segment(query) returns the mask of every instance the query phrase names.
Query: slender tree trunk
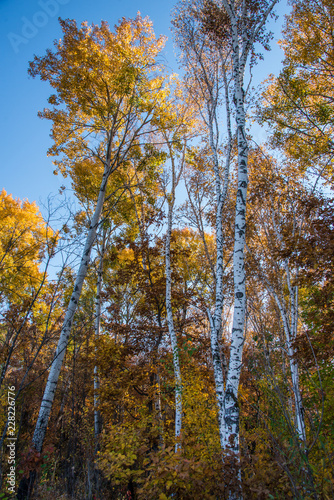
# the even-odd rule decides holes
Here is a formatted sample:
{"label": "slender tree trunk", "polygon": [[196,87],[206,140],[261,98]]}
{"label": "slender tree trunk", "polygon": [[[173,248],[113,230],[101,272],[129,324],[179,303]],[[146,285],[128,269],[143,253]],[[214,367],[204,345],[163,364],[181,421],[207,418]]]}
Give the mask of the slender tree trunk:
{"label": "slender tree trunk", "polygon": [[173,209],[175,197],[174,172],[173,175],[172,199],[168,204],[168,220],[165,251],[166,279],[166,301],[167,321],[173,355],[173,361],[175,385],[175,452],[181,451],[181,444],[180,440],[182,424],[182,383],[179,356],[179,351],[177,343],[177,339],[174,327],[171,298],[171,266],[170,249],[171,243],[172,223]]}
{"label": "slender tree trunk", "polygon": [[[299,382],[299,372],[298,361],[296,357],[296,353],[291,341],[288,348],[289,350],[289,357],[295,403],[296,422],[295,423],[299,439],[300,439],[303,444],[304,450],[306,446],[306,429],[304,415],[304,411]],[[290,324],[291,340],[295,340],[297,336],[298,322],[298,286],[292,286],[288,264],[286,261],[286,270],[288,286],[290,297],[290,305],[291,313]]]}
{"label": "slender tree trunk", "polygon": [[[246,309],[246,293],[244,257],[246,224],[246,206],[248,179],[248,144],[246,136],[244,77],[244,72],[249,54],[258,34],[264,25],[277,0],[272,0],[256,25],[249,32],[243,27],[240,32],[239,20],[247,14],[244,10],[241,14],[237,14],[235,3],[227,0],[222,0],[222,4],[225,8],[231,24],[232,69],[234,88],[234,100],[236,115],[238,150],[238,181],[235,214],[234,250],[233,257],[234,287],[234,307],[229,365],[225,393],[224,407],[225,417],[225,446],[232,450],[239,457],[239,416],[238,391],[242,362]],[[243,3],[243,10],[247,4]],[[239,494],[236,498],[242,498]],[[240,468],[238,473],[240,479]]]}
{"label": "slender tree trunk", "polygon": [[[247,59],[247,51],[240,52],[237,19],[233,4],[223,0],[224,5],[229,16],[231,24],[232,60],[232,69],[234,88],[234,100],[236,116],[236,121],[238,156],[238,174],[235,213],[234,245],[233,258],[234,304],[229,364],[224,397],[224,418],[225,422],[223,448],[232,452],[236,460],[236,488],[232,487],[228,494],[230,500],[242,499],[239,439],[239,406],[238,401],[239,385],[242,363],[246,309],[246,280],[244,260],[246,229],[246,206],[248,179],[248,144],[246,136],[245,103],[245,93],[243,88],[244,76],[244,70]],[[244,38],[244,43],[249,44],[250,38]]]}
{"label": "slender tree trunk", "polygon": [[[294,417],[296,434],[301,442],[305,445],[306,443],[306,431],[303,406],[299,383],[299,375],[298,362],[296,358],[296,353],[293,347],[293,340],[295,339],[297,332],[297,311],[296,304],[294,305],[294,309],[290,312],[291,316],[290,326],[289,323],[287,311],[277,293],[273,292],[273,294],[281,316],[285,336],[285,340],[288,354],[292,383],[292,387],[295,405],[295,413]],[[292,299],[295,304],[296,301],[296,297],[290,297],[290,304]],[[294,294],[298,294],[295,290]]]}
{"label": "slender tree trunk", "polygon": [[171,343],[173,355],[173,362],[175,385],[175,452],[181,451],[181,444],[180,440],[181,436],[182,420],[182,383],[179,350],[177,343],[177,337],[175,332],[172,307],[171,290],[172,285],[171,270],[171,258],[170,254],[173,217],[173,213],[175,202],[175,195],[176,189],[181,177],[185,160],[186,144],[186,140],[183,146],[183,150],[178,171],[175,162],[175,156],[172,144],[167,135],[165,133],[164,137],[168,146],[171,164],[172,182],[171,193],[166,194],[168,207],[166,240],[165,247],[165,263],[166,285],[166,304],[167,322]]}
{"label": "slender tree trunk", "polygon": [[106,186],[109,174],[109,168],[105,167],[95,211],[90,225],[79,268],[71,297],[66,313],[62,329],[53,361],[51,367],[40,409],[33,437],[33,444],[37,451],[40,452],[43,444],[53,402],[62,364],[66,351],[69,339],[74,315],[77,308],[84,280],[87,273],[90,260],[91,249],[95,240],[97,228],[100,220],[105,196]]}
{"label": "slender tree trunk", "polygon": [[[161,385],[159,372],[157,372],[156,377],[156,383],[157,391],[155,401],[155,409],[157,416],[158,414],[159,423],[163,422],[161,403]],[[160,448],[163,446],[164,442],[163,434],[161,431],[159,434],[159,444]]]}
{"label": "slender tree trunk", "polygon": [[225,440],[224,445],[232,450],[237,454],[239,453],[239,416],[238,393],[242,361],[246,307],[246,293],[244,257],[246,222],[246,202],[248,179],[247,173],[248,155],[248,146],[245,131],[245,116],[243,91],[241,86],[236,86],[235,92],[236,108],[236,116],[238,131],[238,184],[236,201],[235,216],[234,250],[233,255],[234,290],[234,307],[229,365],[226,384],[224,405],[225,421]]}
{"label": "slender tree trunk", "polygon": [[[103,228],[102,242],[101,244],[100,259],[97,274],[97,290],[95,302],[95,341],[99,338],[100,333],[101,317],[101,296],[103,276],[103,264],[105,251],[106,237],[107,228]],[[94,369],[94,425],[95,447],[96,452],[98,448],[98,441],[102,428],[102,423],[101,416],[100,412],[98,408],[99,404],[99,398],[98,393],[100,386],[100,382],[98,372],[98,368],[95,364]],[[97,350],[95,347],[95,357],[97,354]]]}
{"label": "slender tree trunk", "polygon": [[[102,233],[102,238],[99,264],[97,272],[97,289],[95,301],[95,342],[99,338],[101,323],[101,295],[103,280],[103,267],[106,244],[107,229],[104,226]],[[99,438],[102,431],[102,417],[99,408],[99,394],[100,382],[97,364],[94,367],[94,435],[95,441],[94,454],[96,458],[100,445]],[[96,492],[98,495],[100,487],[100,473],[95,466],[95,460],[92,465],[92,469]],[[89,487],[91,490],[90,473],[90,466],[88,463],[88,471]],[[95,356],[97,359],[97,346],[95,346]]]}
{"label": "slender tree trunk", "polygon": [[283,324],[286,344],[289,360],[295,407],[294,412],[294,423],[295,431],[299,441],[299,450],[304,463],[302,469],[307,479],[304,484],[308,496],[312,495],[315,500],[318,498],[314,482],[314,475],[308,459],[308,451],[306,437],[306,429],[303,402],[299,382],[299,368],[295,350],[293,345],[293,341],[296,337],[297,333],[298,319],[298,286],[292,286],[290,276],[289,267],[286,261],[284,265],[286,272],[286,276],[289,293],[290,311],[290,325],[287,310],[284,304],[284,298],[280,298],[277,293],[271,291],[274,297],[279,310]]}
{"label": "slender tree trunk", "polygon": [[[70,300],[66,313],[62,329],[53,361],[52,362],[38,417],[33,437],[33,446],[39,452],[41,452],[51,411],[57,385],[63,361],[69,340],[74,315],[76,311],[82,288],[88,269],[91,251],[96,235],[97,229],[100,219],[105,198],[106,185],[110,174],[110,167],[106,164],[104,170],[97,202],[93,216],[90,225],[79,268]],[[23,478],[20,483],[18,491],[18,498],[29,498],[31,494],[36,476],[36,471],[32,471],[28,479]]]}
{"label": "slender tree trunk", "polygon": [[94,367],[94,428],[95,444],[95,448],[97,448],[97,443],[99,435],[101,432],[101,418],[100,413],[98,409],[99,401],[98,393],[100,386],[100,382],[99,380],[98,369],[96,365]]}
{"label": "slender tree trunk", "polygon": [[[222,59],[224,78],[225,96],[225,100],[227,123],[228,141],[223,184],[221,177],[219,166],[218,152],[219,144],[219,135],[217,113],[218,95],[216,99],[212,98],[207,102],[209,137],[209,141],[212,154],[215,179],[216,201],[216,258],[215,281],[215,306],[213,315],[208,311],[210,326],[210,332],[211,350],[214,373],[216,396],[218,407],[218,415],[220,442],[223,450],[225,446],[225,411],[224,404],[225,392],[220,345],[219,341],[221,336],[223,306],[224,304],[223,284],[224,270],[224,258],[223,209],[227,195],[228,189],[230,170],[230,165],[233,142],[231,127],[231,114],[228,85],[225,71],[224,62]],[[216,124],[216,132],[214,132],[214,124]]]}
{"label": "slender tree trunk", "polygon": [[299,383],[299,376],[298,363],[295,357],[295,353],[291,348],[291,354],[289,354],[293,389],[295,404],[295,424],[297,433],[300,440],[305,447],[306,444],[306,431],[304,415],[304,411],[301,393]]}
{"label": "slender tree trunk", "polygon": [[[299,439],[303,444],[304,450],[306,446],[306,430],[303,405],[302,400],[299,383],[299,368],[295,350],[293,346],[293,342],[296,338],[298,329],[298,310],[299,306],[298,301],[298,286],[292,286],[291,275],[288,260],[283,260],[283,266],[285,273],[285,282],[281,284],[281,289],[280,296],[269,286],[270,291],[274,297],[279,310],[282,321],[289,361],[292,382],[292,386],[295,404],[294,418],[294,422],[296,433]],[[276,236],[280,243],[284,246],[283,237],[277,224],[274,209],[272,209],[271,217]],[[287,304],[286,303],[282,290],[284,286],[287,286],[289,294]],[[295,276],[298,277],[298,269]]]}
{"label": "slender tree trunk", "polygon": [[224,410],[224,382],[221,359],[219,340],[221,332],[223,304],[224,304],[223,285],[224,264],[223,259],[223,249],[224,243],[222,223],[223,207],[226,195],[222,193],[216,144],[214,144],[212,129],[211,127],[210,134],[210,141],[213,154],[215,178],[217,211],[216,212],[216,268],[215,272],[216,278],[215,307],[213,316],[209,315],[211,335],[210,335],[213,366],[217,401],[218,405],[218,413],[220,440],[222,447],[224,442],[225,425]]}

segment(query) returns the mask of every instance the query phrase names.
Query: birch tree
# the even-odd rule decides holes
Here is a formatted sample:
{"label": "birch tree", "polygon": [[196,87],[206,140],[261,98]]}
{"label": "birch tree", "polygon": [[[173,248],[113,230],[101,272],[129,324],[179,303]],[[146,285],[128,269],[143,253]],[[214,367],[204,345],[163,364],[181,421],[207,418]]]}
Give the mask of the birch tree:
{"label": "birch tree", "polygon": [[[254,64],[255,60],[254,43],[259,42],[267,48],[270,36],[265,34],[264,25],[278,0],[255,2],[233,2],[223,0],[219,3],[209,1],[192,4],[182,1],[174,22],[178,35],[178,40],[186,67],[194,76],[202,93],[201,113],[207,126],[214,170],[216,193],[216,286],[214,311],[208,310],[211,333],[211,344],[219,417],[220,438],[222,450],[229,449],[237,458],[239,454],[239,415],[238,394],[243,352],[246,305],[246,280],[244,258],[246,227],[246,207],[248,176],[248,143],[246,135],[246,104],[245,71],[247,64]],[[223,208],[226,197],[232,148],[231,108],[227,74],[230,74],[233,82],[233,98],[238,157],[237,162],[237,190],[235,206],[235,224],[233,257],[234,307],[229,363],[225,385],[223,377],[219,348],[219,337],[221,333],[223,302],[223,239],[222,226]],[[220,81],[224,83],[228,142],[225,164],[225,182],[221,180],[217,155],[217,150],[220,145],[217,109],[220,89],[222,85]],[[216,64],[215,72],[209,72],[214,60]],[[217,70],[223,74],[219,80]]]}
{"label": "birch tree", "polygon": [[274,159],[260,151],[252,152],[252,175],[253,181],[251,201],[251,211],[253,228],[249,249],[249,257],[256,274],[276,306],[284,335],[284,339],[281,343],[281,349],[290,369],[291,392],[292,396],[286,414],[296,447],[304,462],[303,470],[308,479],[303,483],[307,491],[307,480],[317,499],[314,487],[314,477],[308,461],[308,442],[314,442],[315,433],[309,441],[306,430],[306,416],[300,384],[300,366],[297,343],[301,330],[299,291],[300,287],[300,267],[298,261],[298,249],[301,245],[301,241],[307,234],[310,216],[303,205],[304,200],[312,198],[312,193],[303,184],[303,179],[298,177],[298,169],[294,168],[288,163],[279,165]]}
{"label": "birch tree", "polygon": [[239,453],[239,419],[238,392],[242,360],[242,352],[243,348],[246,305],[246,280],[244,258],[246,227],[246,207],[248,176],[248,145],[246,135],[245,90],[244,86],[246,66],[254,52],[254,43],[260,41],[266,45],[267,40],[264,34],[264,26],[277,0],[258,2],[240,2],[240,4],[223,0],[222,3],[227,15],[231,48],[232,70],[234,89],[233,99],[235,107],[235,115],[237,134],[238,158],[238,182],[235,212],[235,236],[233,260],[234,278],[234,308],[229,365],[226,384],[224,403],[225,435],[225,446],[229,446],[235,453]]}
{"label": "birch tree", "polygon": [[45,109],[39,116],[53,121],[52,136],[55,144],[49,149],[49,154],[62,157],[54,162],[62,175],[74,175],[79,168],[93,169],[100,173],[100,185],[96,193],[96,201],[73,290],[65,316],[62,330],[47,382],[33,438],[33,445],[38,452],[42,447],[60,372],[70,335],[71,327],[90,260],[90,256],[108,189],[108,179],[131,154],[133,148],[157,122],[164,95],[164,77],[158,73],[159,66],[155,61],[164,44],[164,38],[156,39],[150,21],[139,16],[134,20],[123,20],[115,29],[115,34],[110,32],[107,23],[102,22],[100,27],[94,25],[90,28],[85,22],[79,29],[74,21],[60,21],[63,32],[63,39],[55,43],[55,51],[48,50],[45,57],[36,57],[30,65],[30,74],[49,82],[56,93],[50,96],[49,101],[54,109]]}
{"label": "birch tree", "polygon": [[[191,107],[186,100],[181,105],[180,101],[175,107],[177,118],[172,133],[167,130],[162,130],[162,136],[167,145],[168,159],[170,163],[170,179],[167,171],[166,173],[164,187],[165,196],[167,201],[167,228],[165,246],[165,263],[166,285],[166,312],[168,329],[172,348],[175,385],[175,452],[181,450],[181,443],[180,443],[182,423],[182,385],[179,350],[173,317],[172,298],[172,275],[171,252],[171,239],[172,233],[173,215],[176,199],[176,189],[182,176],[187,148],[187,128],[191,130]],[[167,192],[168,184],[170,184],[170,191]]]}
{"label": "birch tree", "polygon": [[176,188],[179,182],[182,171],[182,164],[177,173],[173,152],[170,154],[171,166],[171,173],[172,177],[171,184],[171,191],[167,195],[168,210],[167,217],[167,227],[165,249],[165,261],[166,283],[166,304],[167,322],[173,356],[173,361],[175,384],[175,438],[176,442],[175,447],[175,452],[179,451],[181,447],[180,439],[181,435],[182,419],[182,385],[180,365],[179,350],[177,343],[177,338],[174,326],[172,304],[172,297],[171,290],[172,286],[171,267],[171,256],[170,252],[171,248],[171,240],[173,213],[175,201]]}
{"label": "birch tree", "polygon": [[[219,336],[221,332],[221,321],[223,306],[223,271],[224,267],[223,258],[223,228],[222,224],[223,208],[227,193],[232,145],[232,137],[230,117],[229,87],[227,81],[225,61],[221,64],[220,57],[213,44],[200,29],[200,24],[198,20],[202,3],[198,2],[191,6],[187,3],[180,4],[173,23],[176,31],[177,42],[182,51],[181,59],[187,70],[186,83],[205,126],[214,175],[216,206],[216,265],[214,270],[215,288],[215,305],[213,314],[208,308],[207,313],[210,319],[211,339],[211,346],[219,416],[220,438],[223,447],[223,408],[224,386],[219,343]],[[228,138],[228,150],[225,164],[222,168],[219,150],[221,145],[219,120],[220,104],[222,89],[225,89]],[[201,232],[205,242],[204,229]]]}

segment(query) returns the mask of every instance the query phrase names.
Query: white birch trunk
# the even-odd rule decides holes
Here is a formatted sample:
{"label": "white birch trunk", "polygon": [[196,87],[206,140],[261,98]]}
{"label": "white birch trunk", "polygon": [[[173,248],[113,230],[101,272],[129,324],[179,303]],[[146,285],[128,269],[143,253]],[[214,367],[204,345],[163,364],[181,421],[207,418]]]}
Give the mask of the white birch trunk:
{"label": "white birch trunk", "polygon": [[223,276],[224,272],[223,251],[224,243],[222,223],[223,207],[226,196],[227,188],[227,181],[224,192],[222,192],[218,161],[217,148],[213,138],[212,124],[211,123],[210,138],[210,144],[213,155],[216,191],[216,202],[217,206],[216,211],[216,269],[215,273],[216,277],[215,306],[213,318],[209,312],[210,327],[211,333],[210,337],[211,343],[211,350],[214,373],[216,396],[218,407],[218,416],[220,441],[223,448],[225,429],[224,406],[224,382],[220,350],[219,339],[221,332],[223,306],[224,302],[223,287]]}
{"label": "white birch trunk", "polygon": [[171,201],[168,201],[168,220],[165,251],[166,279],[166,303],[167,321],[173,354],[173,361],[175,384],[175,452],[181,451],[181,444],[180,440],[182,424],[182,383],[177,339],[174,327],[171,298],[171,265],[170,250],[172,226],[173,209],[175,198],[175,173],[173,168],[173,176],[172,197]]}
{"label": "white birch trunk", "polygon": [[[288,305],[290,315],[288,312],[282,292],[280,297],[269,285],[269,289],[274,297],[281,316],[285,336],[290,368],[292,382],[292,386],[295,404],[294,420],[296,433],[300,441],[306,446],[306,429],[304,415],[304,411],[299,383],[299,368],[295,350],[293,346],[293,342],[297,336],[298,322],[298,286],[292,286],[290,269],[288,261],[284,259],[283,266],[285,273],[286,284],[289,292]],[[276,236],[280,243],[283,243],[283,238],[278,225],[276,223],[275,213],[272,207],[271,215],[272,221]],[[281,284],[281,289],[284,287]],[[296,273],[298,276],[298,269]]]}
{"label": "white birch trunk", "polygon": [[[225,433],[224,438],[224,448],[230,448],[235,454],[239,455],[239,416],[238,393],[243,351],[246,304],[246,294],[244,258],[246,222],[246,203],[248,179],[247,169],[248,163],[248,145],[246,137],[243,80],[243,74],[245,62],[241,60],[236,17],[230,6],[226,7],[230,18],[232,30],[232,51],[234,94],[234,100],[236,111],[237,138],[238,144],[238,180],[235,213],[235,222],[233,263],[234,285],[234,307],[229,365],[226,384],[224,403]],[[224,2],[225,7],[227,2]]]}
{"label": "white birch trunk", "polygon": [[298,288],[293,286],[294,290],[289,285],[289,291],[293,293],[293,296],[290,295],[290,304],[294,304],[290,314],[290,325],[287,311],[283,304],[283,298],[281,301],[277,293],[272,292],[281,315],[289,361],[295,406],[295,413],[294,417],[295,425],[295,429],[299,439],[306,446],[306,430],[303,405],[299,383],[299,371],[298,362],[296,358],[296,353],[293,347],[293,340],[295,339],[297,332],[297,328],[298,314],[296,301],[298,301]]}
{"label": "white birch trunk", "polygon": [[58,381],[63,361],[69,340],[74,315],[77,308],[84,280],[87,274],[91,251],[96,235],[97,228],[99,223],[105,198],[106,186],[110,172],[109,166],[105,166],[95,211],[91,221],[79,268],[71,297],[66,313],[62,329],[54,358],[52,362],[37,421],[33,437],[33,445],[39,453],[42,448]]}
{"label": "white birch trunk", "polygon": [[288,264],[288,262],[285,262],[285,266],[290,299],[290,311],[291,309],[290,325],[291,339],[289,347],[289,357],[295,403],[295,423],[298,436],[305,448],[306,444],[306,429],[304,415],[304,411],[300,389],[299,382],[299,368],[295,350],[292,342],[297,338],[298,318],[298,286],[292,286]]}
{"label": "white birch trunk", "polygon": [[304,415],[304,411],[301,393],[299,383],[299,377],[298,362],[294,357],[294,353],[291,348],[291,355],[289,352],[291,374],[295,404],[295,421],[296,429],[298,437],[305,447],[306,445],[306,431]]}
{"label": "white birch trunk", "polygon": [[244,333],[246,306],[246,292],[244,258],[246,219],[246,202],[248,178],[247,179],[248,146],[245,131],[245,118],[243,97],[243,93],[241,87],[236,91],[237,107],[238,141],[238,186],[236,202],[234,243],[233,262],[234,284],[234,307],[229,366],[225,394],[225,445],[237,453],[239,452],[239,408],[237,399],[242,362],[242,356],[244,340]]}
{"label": "white birch trunk", "polygon": [[[235,212],[234,250],[233,255],[234,283],[234,309],[229,363],[225,391],[219,347],[219,339],[222,321],[223,301],[223,244],[222,215],[224,200],[217,160],[218,142],[218,129],[216,111],[218,100],[214,100],[211,86],[207,83],[209,98],[205,98],[208,114],[208,120],[203,120],[209,125],[210,144],[213,156],[216,190],[216,249],[217,253],[215,307],[214,312],[207,310],[210,323],[211,337],[211,345],[216,391],[219,414],[219,426],[221,445],[223,451],[227,448],[233,452],[238,460],[239,456],[239,416],[238,393],[243,351],[246,309],[246,294],[244,257],[246,222],[246,205],[248,178],[247,172],[248,162],[248,145],[246,136],[244,94],[244,72],[248,57],[256,39],[264,25],[277,0],[273,0],[260,18],[250,30],[247,25],[247,16],[252,12],[247,10],[247,2],[238,3],[228,0],[222,0],[213,3],[219,8],[223,8],[226,12],[230,22],[227,32],[232,33],[229,41],[224,40],[221,45],[227,47],[227,56],[231,52],[233,73],[238,149],[238,181]],[[200,59],[201,51],[197,51],[195,43],[193,51],[199,66],[199,71],[203,71],[202,79],[196,77],[197,81],[208,82],[205,68],[206,62]],[[241,487],[241,473],[239,464],[236,464],[236,478]],[[242,494],[229,491],[229,498],[242,498]],[[186,53],[188,49],[186,44],[183,49]],[[227,79],[224,73],[225,88]],[[217,135],[213,134],[215,125]],[[190,67],[194,67],[190,58]],[[228,186],[226,181],[224,188]]]}
{"label": "white birch trunk", "polygon": [[[237,15],[235,3],[227,0],[222,0],[222,4],[228,15],[231,25],[232,65],[234,88],[234,99],[236,115],[238,150],[238,180],[235,215],[235,224],[233,261],[234,279],[234,308],[229,366],[226,384],[224,405],[225,419],[225,446],[239,455],[239,408],[237,399],[242,362],[246,308],[246,294],[244,258],[246,222],[246,207],[248,176],[248,145],[246,135],[245,99],[244,84],[244,73],[249,53],[257,37],[278,0],[272,0],[256,25],[249,32],[245,28],[244,21],[247,17],[246,4],[243,3],[241,17]],[[242,17],[243,26],[240,34],[238,23]]]}
{"label": "white birch trunk", "polygon": [[[223,184],[222,181],[219,166],[218,152],[219,144],[219,135],[217,115],[217,111],[218,95],[215,100],[210,92],[211,98],[207,103],[208,115],[209,141],[213,159],[214,172],[215,178],[216,202],[216,221],[215,225],[216,235],[216,258],[215,281],[215,305],[213,317],[209,311],[208,312],[211,333],[210,336],[212,360],[213,364],[216,394],[218,409],[218,418],[220,441],[222,449],[224,448],[225,424],[225,412],[224,403],[225,393],[221,354],[219,342],[221,335],[223,306],[224,306],[223,282],[224,272],[224,261],[223,208],[227,196],[229,180],[231,155],[233,144],[233,140],[231,128],[231,114],[228,85],[225,67],[225,62],[222,57],[223,74],[224,76],[225,100],[228,140]],[[216,126],[216,133],[214,133],[214,123]]]}

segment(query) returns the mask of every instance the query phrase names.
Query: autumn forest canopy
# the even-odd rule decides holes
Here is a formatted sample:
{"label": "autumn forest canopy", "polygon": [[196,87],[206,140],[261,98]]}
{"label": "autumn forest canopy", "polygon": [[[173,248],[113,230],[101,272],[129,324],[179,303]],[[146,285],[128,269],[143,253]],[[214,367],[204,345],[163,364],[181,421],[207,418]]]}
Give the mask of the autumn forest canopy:
{"label": "autumn forest canopy", "polygon": [[[53,158],[55,174],[63,177],[74,193],[75,202],[63,192],[49,198],[43,211],[33,202],[17,199],[3,189],[0,195],[0,385],[1,499],[173,500],[334,499],[334,197],[334,5],[332,0],[292,0],[286,16],[280,42],[285,56],[280,68],[257,87],[252,86],[260,58],[267,57],[273,40],[268,24],[275,21],[279,0],[180,0],[171,12],[172,35],[180,67],[179,74],[172,74],[164,57],[165,36],[157,36],[148,17],[122,18],[117,25],[80,23],[70,19],[59,19],[63,37],[29,63],[29,75],[48,84],[51,94],[39,116],[50,124],[52,146],[45,153]],[[266,140],[259,143],[255,130],[262,130]]]}

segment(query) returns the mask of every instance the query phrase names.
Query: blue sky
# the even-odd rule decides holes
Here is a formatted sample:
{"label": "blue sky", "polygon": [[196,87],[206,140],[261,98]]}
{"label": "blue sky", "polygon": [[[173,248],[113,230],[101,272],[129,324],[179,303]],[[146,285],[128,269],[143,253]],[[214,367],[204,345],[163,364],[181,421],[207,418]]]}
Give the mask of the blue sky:
{"label": "blue sky", "polygon": [[[148,15],[154,23],[154,28],[157,35],[162,34],[167,35],[169,39],[165,51],[165,58],[173,71],[177,71],[172,38],[170,31],[170,12],[175,4],[174,0],[59,0],[0,0],[1,66],[2,72],[0,84],[2,116],[0,134],[1,141],[0,190],[4,188],[15,197],[24,198],[39,202],[46,199],[49,193],[56,193],[64,182],[62,178],[53,174],[52,160],[46,156],[46,152],[51,143],[50,134],[50,122],[37,118],[37,112],[45,107],[50,90],[46,83],[29,77],[27,73],[28,63],[35,55],[43,55],[46,49],[52,47],[53,40],[62,36],[57,17],[72,18],[78,22],[87,21],[99,24],[102,19],[107,21],[112,28],[121,17],[134,17],[139,10],[142,16]],[[275,34],[271,52],[265,54],[265,59],[255,69],[255,80],[258,85],[270,73],[279,71],[282,54],[276,43],[280,36],[280,31],[283,20],[283,14],[287,12],[286,0],[281,0],[277,10],[280,17],[277,23],[270,22],[270,28]]]}

